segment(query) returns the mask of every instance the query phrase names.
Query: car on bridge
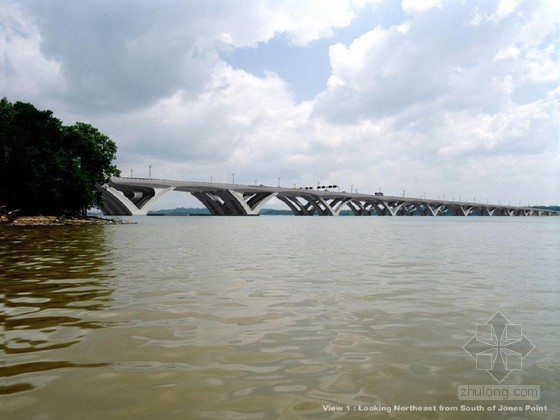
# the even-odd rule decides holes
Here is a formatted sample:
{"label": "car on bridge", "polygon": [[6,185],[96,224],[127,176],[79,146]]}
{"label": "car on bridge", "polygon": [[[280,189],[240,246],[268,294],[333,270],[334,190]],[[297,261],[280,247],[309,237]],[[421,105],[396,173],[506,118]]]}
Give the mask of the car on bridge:
{"label": "car on bridge", "polygon": [[379,192],[375,192],[374,195],[377,196],[383,196],[384,194],[382,192],[378,191]]}

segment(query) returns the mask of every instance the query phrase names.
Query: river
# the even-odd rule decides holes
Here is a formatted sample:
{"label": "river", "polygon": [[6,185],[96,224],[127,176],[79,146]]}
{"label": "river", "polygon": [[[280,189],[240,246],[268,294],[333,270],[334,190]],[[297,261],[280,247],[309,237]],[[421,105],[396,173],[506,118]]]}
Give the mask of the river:
{"label": "river", "polygon": [[[134,225],[47,227],[0,227],[0,272],[3,344],[0,371],[0,419],[270,419],[375,418],[560,418],[560,217],[309,217],[263,216],[259,217],[137,217]],[[524,336],[536,347],[522,358],[522,369],[512,369],[501,385],[539,385],[539,401],[463,401],[458,398],[459,385],[499,385],[488,370],[480,370],[463,346],[499,311],[512,324],[521,324]],[[463,405],[490,410],[496,404],[524,410],[520,412],[452,412]]]}

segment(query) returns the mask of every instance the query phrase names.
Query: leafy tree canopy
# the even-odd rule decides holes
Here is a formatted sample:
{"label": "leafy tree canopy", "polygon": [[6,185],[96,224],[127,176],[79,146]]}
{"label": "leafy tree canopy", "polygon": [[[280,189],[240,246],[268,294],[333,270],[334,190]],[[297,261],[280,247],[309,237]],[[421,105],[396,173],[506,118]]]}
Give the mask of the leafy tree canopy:
{"label": "leafy tree canopy", "polygon": [[101,198],[98,187],[107,182],[111,176],[119,175],[119,171],[113,164],[117,149],[115,142],[91,125],[79,122],[71,126],[65,126],[49,111],[38,110],[32,104],[19,102],[11,103],[5,97],[0,102],[0,204],[13,209],[21,209],[22,214],[37,214],[72,215],[83,214]]}

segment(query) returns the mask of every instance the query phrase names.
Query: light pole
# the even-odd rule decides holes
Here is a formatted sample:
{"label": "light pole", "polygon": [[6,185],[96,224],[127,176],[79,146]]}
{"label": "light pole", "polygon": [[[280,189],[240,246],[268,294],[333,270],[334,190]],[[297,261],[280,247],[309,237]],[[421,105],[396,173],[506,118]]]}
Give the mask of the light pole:
{"label": "light pole", "polygon": [[426,194],[428,193],[424,192],[423,196],[424,194],[424,199],[426,199]]}
{"label": "light pole", "polygon": [[255,186],[257,185],[257,179],[254,180]]}
{"label": "light pole", "polygon": [[351,184],[351,193],[353,193],[353,186],[355,185]]}
{"label": "light pole", "polygon": [[404,189],[403,188],[402,197],[405,197],[406,190]]}
{"label": "light pole", "polygon": [[235,172],[232,172],[232,184],[235,184]]}
{"label": "light pole", "polygon": [[278,187],[280,187],[280,183],[281,177],[279,177],[277,178],[278,182]]}
{"label": "light pole", "polygon": [[132,179],[133,175],[133,169],[131,169],[130,172],[130,176]]}
{"label": "light pole", "polygon": [[210,177],[210,181],[212,184],[213,180],[213,175],[211,175]]}
{"label": "light pole", "polygon": [[152,177],[151,174],[151,170],[152,166],[150,163],[149,168],[149,179],[153,178]]}

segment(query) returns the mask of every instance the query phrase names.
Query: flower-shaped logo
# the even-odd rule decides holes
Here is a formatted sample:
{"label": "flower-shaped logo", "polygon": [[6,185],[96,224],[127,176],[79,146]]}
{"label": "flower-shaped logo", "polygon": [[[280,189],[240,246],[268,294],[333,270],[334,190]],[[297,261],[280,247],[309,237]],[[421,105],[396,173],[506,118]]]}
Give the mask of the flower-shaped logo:
{"label": "flower-shaped logo", "polygon": [[523,333],[521,324],[513,324],[502,314],[499,311],[484,324],[477,324],[476,329],[476,335],[467,343],[463,347],[476,362],[476,370],[486,370],[499,384],[514,370],[522,370],[522,360],[536,347]]}

